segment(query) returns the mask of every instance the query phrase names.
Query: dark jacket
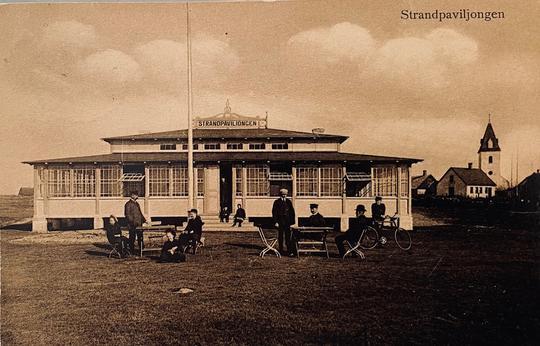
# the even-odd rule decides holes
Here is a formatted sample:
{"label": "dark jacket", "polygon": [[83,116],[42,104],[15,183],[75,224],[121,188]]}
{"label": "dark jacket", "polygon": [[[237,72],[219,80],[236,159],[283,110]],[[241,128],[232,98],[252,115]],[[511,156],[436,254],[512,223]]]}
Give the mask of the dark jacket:
{"label": "dark jacket", "polygon": [[242,208],[238,208],[235,213],[234,218],[240,218],[244,220],[246,219],[246,213],[244,209]]}
{"label": "dark jacket", "polygon": [[371,206],[372,217],[373,219],[378,221],[383,220],[385,215],[386,215],[386,209],[384,204],[382,202],[379,206],[377,203],[373,203]]}
{"label": "dark jacket", "polygon": [[172,240],[174,241],[167,240],[163,245],[161,251],[162,256],[168,251],[175,247],[177,247],[177,249],[175,251],[175,252],[180,251],[180,246],[177,240]]}
{"label": "dark jacket", "polygon": [[146,220],[141,211],[140,206],[138,202],[131,199],[125,204],[125,215],[128,225],[131,226],[138,227],[142,225]]}
{"label": "dark jacket", "polygon": [[350,239],[356,242],[360,237],[362,233],[362,232],[369,224],[369,220],[363,215],[361,215],[351,221],[350,226],[346,233],[348,239]]}
{"label": "dark jacket", "polygon": [[274,201],[272,211],[272,215],[274,223],[278,223],[281,226],[289,226],[295,224],[295,212],[294,208],[290,199],[285,199],[285,201],[280,197]]}
{"label": "dark jacket", "polygon": [[325,227],[326,225],[326,223],[324,217],[319,213],[315,214],[310,215],[308,222],[308,226],[317,227]]}
{"label": "dark jacket", "polygon": [[118,241],[122,235],[120,225],[119,223],[115,223],[114,225],[110,224],[108,224],[106,228],[106,232],[107,238],[110,243],[114,243]]}
{"label": "dark jacket", "polygon": [[219,216],[221,219],[228,218],[230,216],[230,212],[231,211],[227,210],[222,209],[220,212]]}
{"label": "dark jacket", "polygon": [[202,227],[204,223],[198,214],[194,219],[188,219],[188,222],[186,227],[184,231],[188,234],[196,234],[199,239],[202,234]]}

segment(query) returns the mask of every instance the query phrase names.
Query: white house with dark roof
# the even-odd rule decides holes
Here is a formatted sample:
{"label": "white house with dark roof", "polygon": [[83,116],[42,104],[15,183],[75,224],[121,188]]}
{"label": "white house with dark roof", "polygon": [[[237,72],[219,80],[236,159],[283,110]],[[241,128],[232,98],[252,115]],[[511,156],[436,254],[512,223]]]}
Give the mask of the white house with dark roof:
{"label": "white house with dark roof", "polygon": [[[349,137],[337,135],[293,131],[267,128],[267,118],[242,116],[231,112],[228,103],[224,112],[209,118],[197,118],[194,122],[194,187],[196,199],[194,204],[205,219],[217,218],[221,206],[228,206],[232,211],[237,204],[243,204],[250,219],[270,217],[273,202],[282,186],[288,189],[299,218],[309,217],[309,203],[318,203],[320,212],[326,217],[337,219],[341,229],[346,229],[349,218],[354,217],[356,204],[364,204],[368,210],[375,196],[382,196],[389,214],[398,213],[401,218],[401,227],[412,229],[410,167],[420,159],[341,152],[341,145]],[[110,145],[110,153],[89,156],[37,160],[25,162],[34,167],[34,231],[47,231],[52,221],[60,219],[90,219],[95,229],[103,227],[104,219],[111,214],[123,217],[123,208],[131,191],[138,191],[144,215],[155,220],[170,218],[185,218],[188,205],[187,142],[187,130],[173,131],[104,138]]]}
{"label": "white house with dark roof", "polygon": [[469,163],[468,168],[454,167],[450,167],[437,184],[437,195],[439,196],[477,198],[488,198],[494,196],[496,185],[488,176],[485,172],[478,168],[472,168],[472,163]]}

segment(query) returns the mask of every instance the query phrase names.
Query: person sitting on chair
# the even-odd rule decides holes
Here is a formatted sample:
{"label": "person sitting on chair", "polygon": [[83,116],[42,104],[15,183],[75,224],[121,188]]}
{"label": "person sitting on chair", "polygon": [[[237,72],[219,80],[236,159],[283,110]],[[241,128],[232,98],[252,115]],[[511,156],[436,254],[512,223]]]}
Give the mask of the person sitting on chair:
{"label": "person sitting on chair", "polygon": [[374,202],[371,206],[372,217],[374,222],[380,222],[384,221],[386,213],[386,208],[384,203],[382,203],[382,197],[378,196],[375,199],[375,204]]}
{"label": "person sitting on chair", "polygon": [[198,213],[197,209],[192,209],[188,211],[188,222],[183,234],[179,238],[179,243],[183,252],[190,246],[196,245],[196,242],[200,241],[202,234],[202,227],[204,223]]}
{"label": "person sitting on chair", "polygon": [[[314,204],[310,204],[310,210],[311,214],[307,222],[307,226],[316,227],[325,227],[326,223],[324,217],[319,213],[318,208],[318,204],[312,203]],[[321,241],[321,234],[306,234],[301,237],[308,239]],[[300,234],[297,230],[293,233],[295,240],[299,240]]]}
{"label": "person sitting on chair", "polygon": [[246,213],[241,204],[239,204],[238,203],[236,212],[234,216],[233,225],[230,227],[234,227],[238,222],[238,227],[240,227],[242,226],[242,222],[246,219]]}
{"label": "person sitting on chair", "polygon": [[180,252],[180,244],[176,239],[175,241],[176,233],[174,230],[168,230],[166,234],[166,240],[162,246],[161,253],[159,261],[160,263],[173,262],[178,263],[176,262],[181,262],[185,261],[185,255]]}
{"label": "person sitting on chair", "polygon": [[345,252],[344,242],[348,241],[353,247],[359,240],[363,230],[368,226],[368,220],[364,215],[366,210],[363,204],[358,204],[356,208],[356,219],[353,220],[349,228],[346,232],[335,237],[335,241],[339,252],[340,257],[343,257],[346,251]]}
{"label": "person sitting on chair", "polygon": [[120,225],[116,216],[110,214],[109,221],[106,227],[107,238],[111,244],[115,247],[119,254],[121,258],[126,257],[129,252],[127,248],[128,240],[126,237],[122,236]]}
{"label": "person sitting on chair", "polygon": [[227,223],[229,222],[230,212],[227,206],[224,206],[221,210],[219,215],[221,224],[222,223]]}

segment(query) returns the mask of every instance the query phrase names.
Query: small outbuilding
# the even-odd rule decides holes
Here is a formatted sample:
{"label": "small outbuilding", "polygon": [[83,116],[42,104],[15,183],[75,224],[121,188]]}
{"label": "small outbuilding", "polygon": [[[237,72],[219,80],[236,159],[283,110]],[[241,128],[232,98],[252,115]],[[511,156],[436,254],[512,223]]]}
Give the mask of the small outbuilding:
{"label": "small outbuilding", "polygon": [[497,184],[482,170],[478,168],[472,168],[472,163],[469,163],[468,168],[456,167],[450,167],[438,182],[436,190],[437,192],[437,196],[458,197],[475,198],[489,198],[494,196]]}

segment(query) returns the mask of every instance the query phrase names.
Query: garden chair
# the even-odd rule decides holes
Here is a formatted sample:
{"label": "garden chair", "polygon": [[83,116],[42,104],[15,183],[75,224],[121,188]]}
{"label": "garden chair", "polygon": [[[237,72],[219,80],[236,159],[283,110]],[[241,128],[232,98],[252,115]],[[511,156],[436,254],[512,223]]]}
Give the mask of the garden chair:
{"label": "garden chair", "polygon": [[365,259],[365,255],[364,254],[360,249],[361,249],[360,242],[361,237],[357,242],[352,244],[347,240],[346,243],[347,244],[349,248],[343,256],[343,260],[344,259],[350,254],[354,253],[358,255],[361,259]]}
{"label": "garden chair", "polygon": [[280,259],[281,255],[277,249],[275,248],[276,242],[277,244],[278,239],[274,238],[267,239],[264,234],[262,227],[259,226],[258,229],[259,234],[262,242],[265,247],[260,253],[259,255],[263,258],[265,254],[270,251],[273,251],[275,255]]}
{"label": "garden chair", "polygon": [[199,249],[204,247],[205,245],[205,237],[202,236],[199,240],[191,240],[187,246],[185,250],[186,253],[191,251],[191,252],[194,256],[199,250]]}

